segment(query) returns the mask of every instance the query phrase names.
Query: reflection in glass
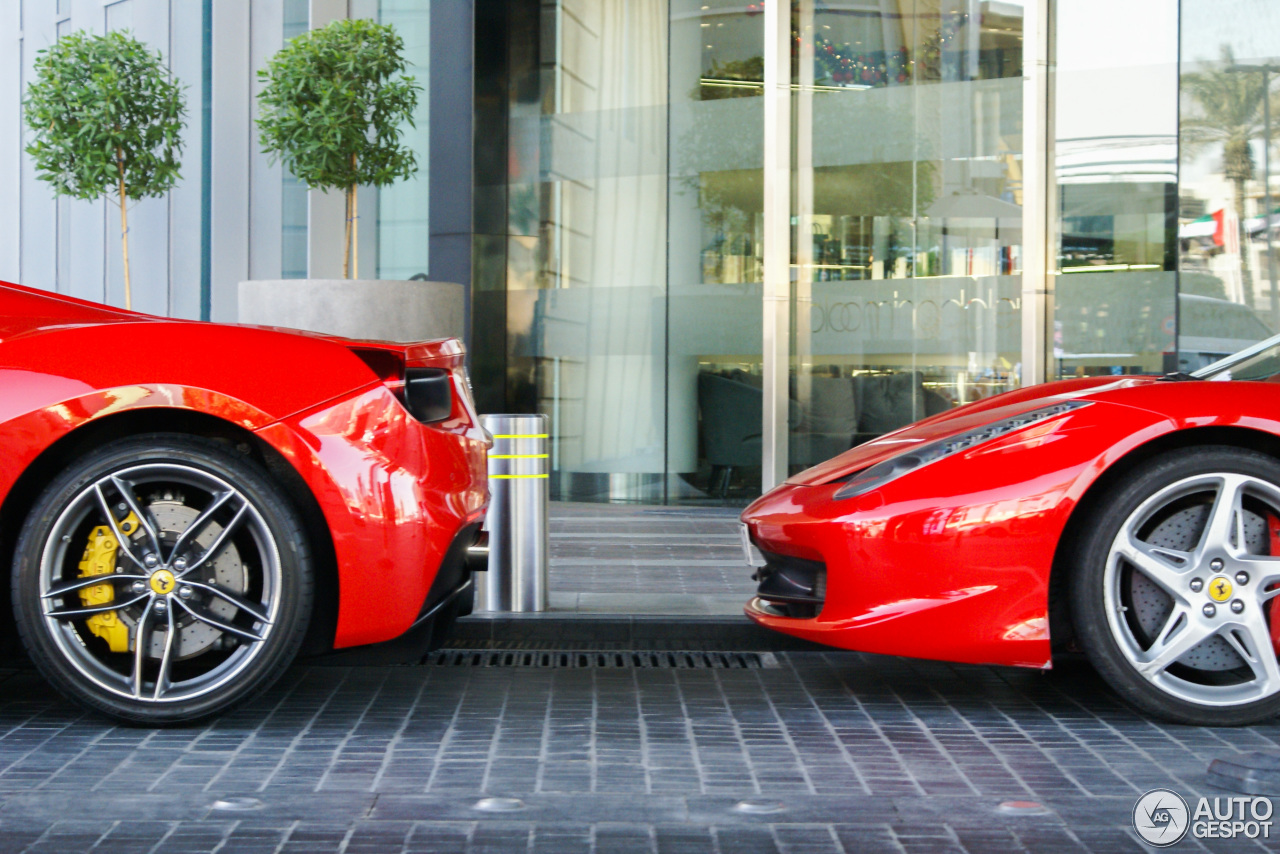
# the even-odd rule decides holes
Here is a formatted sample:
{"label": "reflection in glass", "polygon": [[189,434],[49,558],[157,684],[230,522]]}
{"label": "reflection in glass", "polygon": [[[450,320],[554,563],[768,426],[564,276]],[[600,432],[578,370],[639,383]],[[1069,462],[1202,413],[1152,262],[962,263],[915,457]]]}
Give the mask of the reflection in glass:
{"label": "reflection in glass", "polygon": [[553,4],[513,4],[510,86],[507,120],[506,274],[507,411],[537,411],[551,416],[552,497],[586,500],[663,500],[664,485],[666,298],[667,4],[637,0],[563,0]]}
{"label": "reflection in glass", "polygon": [[760,492],[763,414],[762,337],[763,98],[763,26],[761,16],[742,4],[721,0],[671,0],[668,274],[669,320],[667,459],[673,500],[701,495],[744,502]]}
{"label": "reflection in glass", "polygon": [[377,189],[377,277],[383,279],[409,279],[415,276],[426,277],[429,261],[428,183],[430,164],[429,137],[430,4],[415,0],[379,0],[379,16],[381,23],[392,25],[404,42],[404,55],[407,65],[406,72],[421,88],[412,126],[402,126],[402,143],[414,151],[419,171],[410,179]]}
{"label": "reflection in glass", "polygon": [[793,96],[796,163],[793,250],[793,345],[790,459],[792,470],[813,465],[857,443],[951,407],[1015,387],[1020,360],[1022,7],[1019,3],[890,2],[853,7],[802,0],[795,6]]}
{"label": "reflection in glass", "polygon": [[[1075,0],[1056,5],[1055,142],[1058,242],[1052,335],[1055,364],[1046,372],[1053,377],[1163,372],[1170,370],[1178,312],[1175,237],[1177,162],[1177,0]],[[1199,312],[1204,307],[1194,301],[1182,304],[1184,314]]]}
{"label": "reflection in glass", "polygon": [[[1204,366],[1249,341],[1265,337],[1280,326],[1280,284],[1273,244],[1280,219],[1275,213],[1280,193],[1274,174],[1273,117],[1280,102],[1276,77],[1280,72],[1280,9],[1264,0],[1183,0],[1180,86],[1181,174],[1178,234],[1183,293],[1179,331],[1179,368],[1189,370]],[[1196,295],[1196,314],[1189,317],[1187,295]]]}

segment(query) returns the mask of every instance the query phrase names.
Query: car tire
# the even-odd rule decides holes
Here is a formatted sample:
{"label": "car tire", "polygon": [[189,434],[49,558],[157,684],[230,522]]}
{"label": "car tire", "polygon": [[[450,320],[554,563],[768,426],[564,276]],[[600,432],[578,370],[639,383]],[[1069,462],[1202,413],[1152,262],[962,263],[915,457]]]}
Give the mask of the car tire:
{"label": "car tire", "polygon": [[[299,513],[264,468],[247,454],[247,446],[180,434],[154,433],[112,442],[75,459],[41,492],[22,525],[12,567],[12,602],[19,637],[36,667],[63,695],[100,714],[130,724],[161,725],[192,721],[217,714],[260,693],[277,680],[294,659],[307,631],[313,599],[313,561]],[[112,579],[90,587],[93,578]]]}
{"label": "car tire", "polygon": [[1272,627],[1280,617],[1280,550],[1272,547],[1280,542],[1280,461],[1263,453],[1226,446],[1205,446],[1174,451],[1151,458],[1124,476],[1087,514],[1073,558],[1069,595],[1076,637],[1096,670],[1123,701],[1145,712],[1179,724],[1229,726],[1255,723],[1280,713],[1280,673]]}

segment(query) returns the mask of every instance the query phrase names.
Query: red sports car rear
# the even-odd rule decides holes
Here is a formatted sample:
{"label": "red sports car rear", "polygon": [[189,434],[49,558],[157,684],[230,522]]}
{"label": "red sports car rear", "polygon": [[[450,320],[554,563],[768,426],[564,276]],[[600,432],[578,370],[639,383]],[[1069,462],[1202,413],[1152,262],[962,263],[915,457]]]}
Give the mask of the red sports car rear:
{"label": "red sports car rear", "polygon": [[490,441],[474,414],[459,341],[449,339],[408,345],[344,340],[285,331],[155,318],[5,284],[0,298],[0,543],[12,568],[12,607],[21,641],[39,669],[65,694],[94,709],[123,720],[164,723],[209,715],[241,701],[274,682],[301,649],[341,648],[393,639],[416,627],[426,642],[470,601],[466,550],[474,543],[487,503],[485,455]]}

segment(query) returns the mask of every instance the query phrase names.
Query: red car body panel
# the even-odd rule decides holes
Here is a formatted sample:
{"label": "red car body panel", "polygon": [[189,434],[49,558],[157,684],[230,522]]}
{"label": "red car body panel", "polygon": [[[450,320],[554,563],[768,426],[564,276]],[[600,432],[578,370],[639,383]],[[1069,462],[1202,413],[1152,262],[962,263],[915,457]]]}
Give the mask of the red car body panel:
{"label": "red car body panel", "polygon": [[415,621],[438,567],[458,530],[482,518],[487,502],[486,437],[474,425],[476,419],[456,416],[446,428],[430,429],[417,424],[385,387],[377,386],[357,395],[273,425],[257,432],[293,464],[310,486],[328,522],[342,576],[336,648],[385,641],[403,633]]}
{"label": "red car body panel", "polygon": [[[747,616],[766,627],[839,648],[961,662],[1050,667],[1049,580],[1058,544],[1074,509],[1099,476],[1130,452],[1171,432],[1209,427],[1241,428],[1280,437],[1280,385],[1256,382],[1161,381],[1151,378],[1103,379],[1051,383],[1002,395],[936,416],[858,447],[801,474],[754,502],[742,515],[755,543],[765,552],[826,563],[826,600],[816,618],[777,617],[755,598],[746,607]],[[841,478],[916,446],[1072,397],[1093,403],[928,464],[858,497],[834,499]]]}
{"label": "red car body panel", "polygon": [[161,409],[198,412],[253,432],[291,463],[316,499],[330,530],[339,570],[337,648],[396,638],[414,623],[443,556],[461,529],[481,519],[487,500],[486,454],[489,441],[474,412],[460,371],[453,371],[453,411],[448,419],[425,426],[408,414],[383,378],[352,350],[380,350],[408,365],[460,369],[464,353],[453,339],[409,345],[346,341],[326,336],[150,317],[0,282],[0,503],[29,465],[58,440],[99,419],[127,411]]}

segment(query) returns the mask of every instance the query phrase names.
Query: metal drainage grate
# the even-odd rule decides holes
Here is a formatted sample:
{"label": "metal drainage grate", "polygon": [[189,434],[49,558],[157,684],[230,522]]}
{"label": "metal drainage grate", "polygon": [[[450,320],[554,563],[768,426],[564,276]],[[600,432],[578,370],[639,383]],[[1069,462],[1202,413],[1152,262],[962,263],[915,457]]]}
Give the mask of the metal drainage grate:
{"label": "metal drainage grate", "polygon": [[686,669],[744,669],[779,668],[781,664],[773,653],[696,651],[582,651],[520,650],[460,650],[446,649],[430,653],[422,663],[432,666],[477,667],[588,668],[663,668]]}

